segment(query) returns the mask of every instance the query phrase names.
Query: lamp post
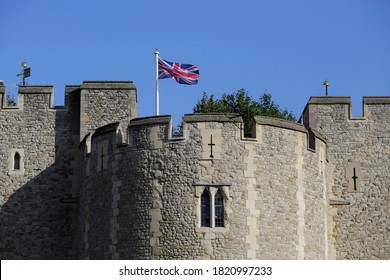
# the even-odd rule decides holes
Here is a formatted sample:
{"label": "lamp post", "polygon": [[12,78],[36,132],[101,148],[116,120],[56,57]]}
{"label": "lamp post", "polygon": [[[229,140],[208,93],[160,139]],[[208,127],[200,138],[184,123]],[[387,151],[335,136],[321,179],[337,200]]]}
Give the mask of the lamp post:
{"label": "lamp post", "polygon": [[28,77],[30,77],[31,72],[31,68],[29,67],[27,67],[27,63],[26,61],[22,61],[21,65],[22,69],[21,73],[16,75],[19,76],[17,77],[22,76],[22,84],[23,86],[27,84],[26,83],[25,79]]}

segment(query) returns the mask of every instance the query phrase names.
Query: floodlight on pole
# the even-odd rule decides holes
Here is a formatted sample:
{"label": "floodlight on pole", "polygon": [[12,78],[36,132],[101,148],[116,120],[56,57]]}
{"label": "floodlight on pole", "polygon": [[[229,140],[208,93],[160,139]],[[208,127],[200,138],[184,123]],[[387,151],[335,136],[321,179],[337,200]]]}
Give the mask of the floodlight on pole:
{"label": "floodlight on pole", "polygon": [[17,74],[18,78],[20,76],[22,76],[22,84],[23,86],[27,84],[26,83],[25,79],[28,77],[30,77],[31,73],[31,69],[30,67],[26,67],[28,66],[26,61],[22,61],[21,65],[22,69],[21,73]]}

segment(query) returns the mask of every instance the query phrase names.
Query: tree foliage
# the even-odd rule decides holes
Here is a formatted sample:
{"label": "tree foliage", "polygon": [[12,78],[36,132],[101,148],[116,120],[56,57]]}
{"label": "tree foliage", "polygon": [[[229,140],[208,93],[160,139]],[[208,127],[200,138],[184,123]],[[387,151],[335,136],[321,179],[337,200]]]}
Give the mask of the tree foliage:
{"label": "tree foliage", "polygon": [[6,98],[7,105],[10,106],[15,106],[17,105],[16,101],[14,97],[8,94]]}
{"label": "tree foliage", "polygon": [[222,95],[221,99],[215,99],[213,94],[209,96],[204,92],[202,97],[197,103],[193,109],[193,113],[234,113],[241,114],[243,118],[245,126],[245,135],[250,135],[253,124],[253,117],[257,115],[260,116],[266,116],[284,119],[292,121],[296,121],[294,114],[286,109],[281,109],[272,99],[272,95],[266,92],[255,101],[244,89],[240,89],[235,93]]}

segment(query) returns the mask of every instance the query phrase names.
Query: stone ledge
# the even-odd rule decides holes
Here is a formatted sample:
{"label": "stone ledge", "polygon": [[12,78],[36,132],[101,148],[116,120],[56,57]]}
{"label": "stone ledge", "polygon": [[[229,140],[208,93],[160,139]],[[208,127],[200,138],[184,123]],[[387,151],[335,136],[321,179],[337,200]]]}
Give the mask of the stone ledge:
{"label": "stone ledge", "polygon": [[147,117],[132,119],[130,122],[129,127],[147,125],[152,125],[165,124],[169,124],[171,121],[171,116],[169,115],[160,115],[162,116],[157,116]]}
{"label": "stone ledge", "polygon": [[83,81],[83,83],[80,87],[82,88],[80,89],[136,89],[136,87],[133,83],[133,81]]}
{"label": "stone ledge", "polygon": [[363,103],[366,104],[390,104],[390,96],[364,96],[363,99]]}
{"label": "stone ledge", "polygon": [[119,125],[119,122],[114,122],[116,123],[108,124],[107,125],[97,128],[95,132],[92,136],[92,138],[94,138],[101,135],[115,131],[116,131]]}
{"label": "stone ledge", "polygon": [[298,123],[293,122],[286,120],[262,116],[256,116],[254,117],[256,124],[265,125],[283,128],[288,129],[305,133],[308,133],[307,129],[302,125]]}
{"label": "stone ledge", "polygon": [[326,140],[326,139],[321,133],[314,129],[310,128],[310,129],[314,135],[315,137],[319,139],[325,143],[327,143]]}
{"label": "stone ledge", "polygon": [[242,115],[240,114],[226,113],[208,113],[204,114],[185,114],[183,118],[184,122],[188,123],[195,122],[238,122],[242,123],[243,122]]}
{"label": "stone ledge", "polygon": [[29,85],[27,86],[19,86],[19,90],[18,93],[21,94],[53,94],[54,92],[54,87],[51,85]]}
{"label": "stone ledge", "polygon": [[351,102],[351,97],[347,96],[313,96],[309,98],[308,104],[350,104]]}

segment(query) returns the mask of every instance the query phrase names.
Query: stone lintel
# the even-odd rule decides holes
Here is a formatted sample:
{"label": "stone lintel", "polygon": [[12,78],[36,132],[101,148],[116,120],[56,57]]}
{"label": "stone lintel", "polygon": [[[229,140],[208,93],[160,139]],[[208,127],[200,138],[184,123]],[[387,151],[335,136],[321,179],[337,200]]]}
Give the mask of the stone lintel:
{"label": "stone lintel", "polygon": [[335,200],[330,199],[329,201],[329,205],[350,205],[351,203],[349,201]]}
{"label": "stone lintel", "polygon": [[228,187],[232,186],[232,183],[193,183],[192,186],[197,187],[202,187],[200,186],[205,187]]}

